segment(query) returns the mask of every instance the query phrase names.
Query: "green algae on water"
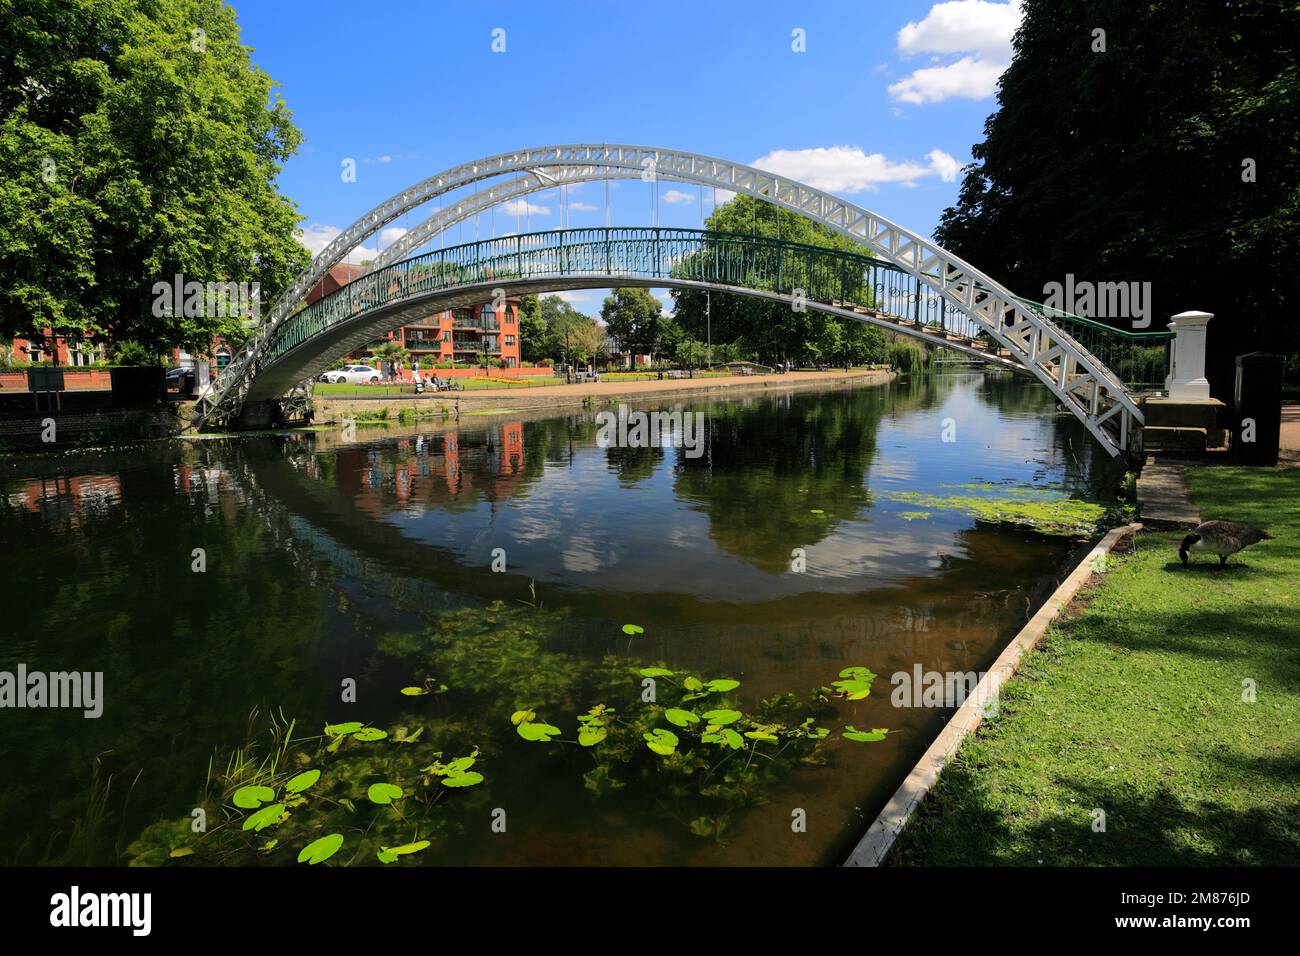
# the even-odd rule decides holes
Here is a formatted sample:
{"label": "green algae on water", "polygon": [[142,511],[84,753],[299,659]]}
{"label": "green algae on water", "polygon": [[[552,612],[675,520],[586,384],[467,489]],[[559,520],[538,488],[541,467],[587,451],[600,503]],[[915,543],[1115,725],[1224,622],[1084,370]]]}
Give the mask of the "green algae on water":
{"label": "green algae on water", "polygon": [[[1113,507],[1068,496],[1049,488],[1023,485],[1014,486],[986,483],[944,486],[967,493],[946,495],[915,492],[884,492],[883,498],[919,508],[958,511],[982,521],[1025,526],[1046,534],[1068,536],[1088,536],[1102,523]],[[911,510],[899,512],[899,516],[909,520],[928,515],[928,511]]]}

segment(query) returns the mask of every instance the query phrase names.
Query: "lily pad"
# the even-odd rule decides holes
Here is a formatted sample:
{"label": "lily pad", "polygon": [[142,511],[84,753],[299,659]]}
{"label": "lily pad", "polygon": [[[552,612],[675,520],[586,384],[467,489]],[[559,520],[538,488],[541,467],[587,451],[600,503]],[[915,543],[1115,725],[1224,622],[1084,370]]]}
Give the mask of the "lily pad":
{"label": "lily pad", "polygon": [[708,682],[704,687],[709,691],[715,693],[725,693],[740,687],[740,682],[732,679],[715,679]]}
{"label": "lily pad", "polygon": [[719,728],[715,731],[706,733],[701,737],[702,742],[728,746],[734,750],[740,750],[744,745],[744,741],[738,732],[730,728]]}
{"label": "lily pad", "polygon": [[367,797],[373,804],[384,805],[391,804],[394,800],[401,799],[404,795],[402,788],[390,783],[382,782],[370,785],[367,791]]}
{"label": "lily pad", "polygon": [[864,667],[857,666],[844,669],[840,673],[841,680],[833,682],[832,686],[841,694],[849,700],[860,700],[869,696],[871,685],[877,675]]}
{"label": "lily pad", "polygon": [[380,861],[387,864],[396,861],[400,856],[412,854],[427,848],[431,843],[426,840],[394,847],[383,847],[377,852],[377,856]]}
{"label": "lily pad", "polygon": [[518,725],[517,732],[523,739],[535,742],[549,742],[552,737],[558,736],[561,732],[559,728],[549,724],[537,722],[526,722]]}
{"label": "lily pad", "polygon": [[294,794],[303,792],[315,784],[320,777],[321,773],[319,769],[310,769],[299,774],[290,779],[285,785],[286,792]]}
{"label": "lily pad", "polygon": [[441,782],[444,786],[454,788],[465,788],[470,787],[482,782],[484,778],[481,774],[476,771],[470,771],[468,772],[444,777]]}
{"label": "lily pad", "polygon": [[286,809],[282,803],[276,803],[262,809],[246,818],[242,826],[243,830],[259,831],[280,821],[281,817]]}
{"label": "lily pad", "polygon": [[881,728],[876,728],[869,731],[860,731],[851,725],[847,725],[841,735],[846,739],[858,742],[873,742],[884,740],[888,733],[887,729]]}
{"label": "lily pad", "polygon": [[334,855],[342,847],[344,840],[343,834],[333,833],[313,841],[301,850],[297,858],[298,863],[306,862],[312,865],[320,863]]}
{"label": "lily pad", "polygon": [[658,754],[665,756],[673,754],[679,742],[677,735],[665,729],[660,728],[643,735],[649,749]]}
{"label": "lily pad", "polygon": [[472,767],[476,761],[478,751],[476,750],[473,754],[455,759],[447,764],[444,771],[446,775],[451,776],[464,773]]}
{"label": "lily pad", "polygon": [[362,722],[353,721],[338,724],[325,726],[325,733],[330,736],[339,736],[352,734],[363,728]]}
{"label": "lily pad", "polygon": [[690,724],[700,722],[700,717],[690,711],[678,708],[670,708],[665,711],[665,716],[668,721],[679,727],[684,727]]}
{"label": "lily pad", "polygon": [[235,806],[245,809],[254,809],[275,798],[275,790],[264,786],[247,786],[237,789],[233,796]]}

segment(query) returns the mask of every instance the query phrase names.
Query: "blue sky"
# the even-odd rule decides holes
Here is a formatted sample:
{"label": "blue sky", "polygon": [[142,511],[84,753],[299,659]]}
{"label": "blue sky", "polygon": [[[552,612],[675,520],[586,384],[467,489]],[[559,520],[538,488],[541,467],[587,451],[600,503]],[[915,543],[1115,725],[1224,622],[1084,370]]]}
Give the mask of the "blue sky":
{"label": "blue sky", "polygon": [[[548,3],[507,0],[340,2],[333,0],[234,0],[244,39],[257,63],[277,81],[306,142],[282,173],[281,188],[300,204],[304,245],[319,250],[334,233],[404,186],[451,166],[508,149],[565,142],[622,142],[687,149],[759,165],[820,186],[928,236],[958,192],[957,168],[966,162],[994,105],[994,82],[1010,58],[1010,36],[1019,17],[1016,0],[871,0],[808,3],[575,0]],[[696,187],[661,182],[658,219],[661,225],[699,226],[700,209]],[[648,186],[626,181],[610,191],[614,224],[651,224],[654,200]],[[568,225],[604,224],[604,187],[588,183],[568,195]],[[560,199],[554,191],[531,195],[532,212],[519,226],[558,228]],[[477,223],[480,237],[516,231],[516,216],[502,211]],[[570,293],[576,307],[595,315],[601,294]],[[367,245],[385,244],[420,219],[413,214]],[[342,162],[356,161],[356,182],[343,182]],[[504,30],[505,52],[493,52],[493,30]],[[795,30],[803,30],[805,52],[795,52]],[[469,223],[463,239],[476,238]]]}

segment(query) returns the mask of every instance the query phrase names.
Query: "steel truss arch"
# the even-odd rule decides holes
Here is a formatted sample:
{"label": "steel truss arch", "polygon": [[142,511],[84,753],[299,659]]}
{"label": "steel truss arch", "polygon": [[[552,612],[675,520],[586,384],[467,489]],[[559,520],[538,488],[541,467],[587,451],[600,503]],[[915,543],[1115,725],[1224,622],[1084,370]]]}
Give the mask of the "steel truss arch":
{"label": "steel truss arch", "polygon": [[[874,213],[795,180],[743,164],[692,152],[642,146],[599,144],[574,144],[513,151],[463,164],[416,183],[372,209],[336,237],[275,303],[261,329],[226,373],[194,418],[201,423],[215,412],[236,412],[270,337],[308,290],[360,243],[404,213],[459,187],[514,172],[528,173],[539,183],[533,191],[558,185],[556,170],[587,170],[587,178],[625,178],[660,179],[709,186],[752,196],[796,213],[860,243],[874,255],[912,275],[969,316],[1051,390],[1065,407],[1076,415],[1113,456],[1128,448],[1133,423],[1142,423],[1143,414],[1118,378],[1072,337],[990,277],[930,241]],[[482,209],[508,198],[503,188],[499,198]]]}

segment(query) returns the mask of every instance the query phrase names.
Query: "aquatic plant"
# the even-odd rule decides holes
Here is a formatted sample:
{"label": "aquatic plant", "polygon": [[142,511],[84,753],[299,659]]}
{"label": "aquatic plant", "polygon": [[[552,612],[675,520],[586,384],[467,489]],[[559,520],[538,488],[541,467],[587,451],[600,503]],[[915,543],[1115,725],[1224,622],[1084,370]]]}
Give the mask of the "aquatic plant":
{"label": "aquatic plant", "polygon": [[1025,526],[1046,534],[1076,537],[1089,535],[1105,522],[1112,509],[1112,505],[1075,498],[1050,488],[972,483],[942,486],[962,493],[946,494],[931,494],[919,492],[894,491],[882,493],[886,499],[924,509],[899,512],[899,516],[910,519],[928,515],[929,510],[948,510],[961,512],[982,521]]}
{"label": "aquatic plant", "polygon": [[[676,820],[693,834],[723,840],[738,811],[763,803],[794,770],[827,762],[821,746],[831,735],[837,700],[852,703],[867,698],[876,675],[864,666],[845,667],[831,684],[802,697],[787,693],[758,701],[740,699],[741,681],[731,677],[703,675],[611,655],[597,662],[549,647],[566,615],[529,605],[494,604],[442,614],[422,633],[385,635],[379,646],[413,661],[427,676],[393,696],[420,709],[383,726],[351,721],[325,724],[319,735],[294,739],[292,724],[275,723],[271,751],[259,759],[248,745],[226,762],[226,774],[211,774],[199,804],[213,823],[205,833],[192,833],[189,817],[161,822],[145,830],[126,853],[132,864],[396,864],[425,852],[460,831],[490,797],[481,764],[488,754],[500,774],[517,774],[554,760],[570,768],[594,800],[617,794],[633,809]],[[839,737],[861,744],[884,740],[887,730],[860,731],[848,724]],[[641,625],[625,625],[629,638],[646,633]],[[642,693],[647,680],[656,688],[648,699]],[[460,716],[439,716],[448,706]]]}

